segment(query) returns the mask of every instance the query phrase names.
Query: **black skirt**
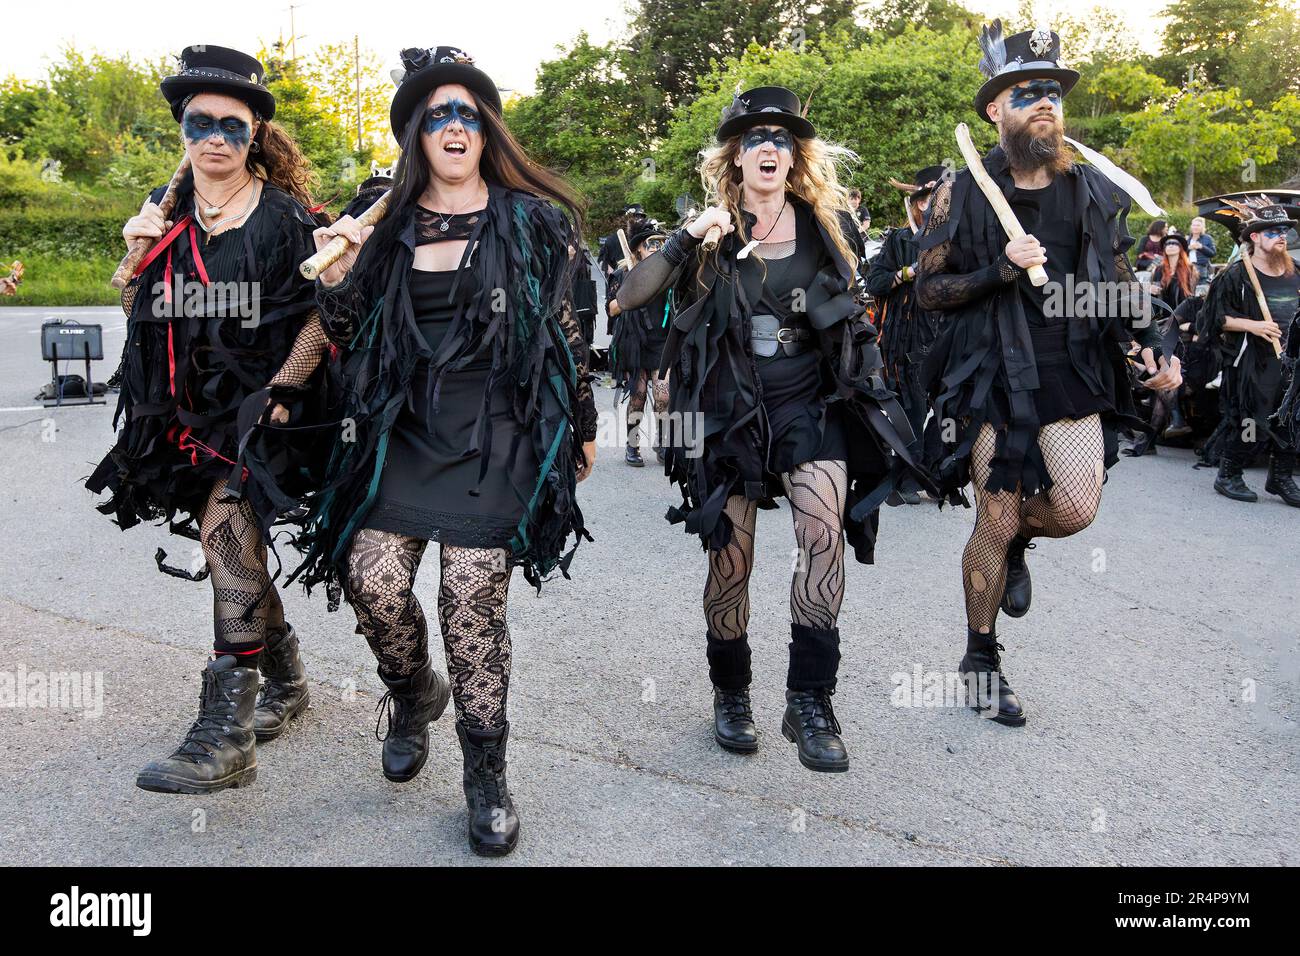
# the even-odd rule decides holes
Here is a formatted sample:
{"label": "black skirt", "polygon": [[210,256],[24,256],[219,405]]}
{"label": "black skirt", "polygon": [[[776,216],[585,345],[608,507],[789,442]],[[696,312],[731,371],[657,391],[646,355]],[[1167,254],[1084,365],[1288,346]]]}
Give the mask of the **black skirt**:
{"label": "black skirt", "polygon": [[[487,356],[461,370],[447,372],[442,381],[438,413],[428,414],[429,375],[427,362],[421,362],[414,375],[408,401],[391,431],[375,502],[363,525],[367,528],[389,531],[463,547],[508,548],[524,515],[540,467],[533,446],[511,414],[509,392],[501,386],[491,396],[492,439],[489,464],[480,482],[482,455],[468,450],[489,379],[491,358]],[[455,308],[448,300],[456,273],[412,270],[410,293],[419,330],[431,350],[436,351],[447,330]]]}
{"label": "black skirt", "polygon": [[1066,419],[1081,419],[1090,415],[1114,411],[1113,404],[1104,396],[1095,395],[1071,362],[1067,344],[1068,327],[1064,322],[1047,326],[1030,325],[1029,329],[1039,378],[1039,388],[1032,394],[1040,426]]}
{"label": "black skirt", "polygon": [[757,365],[762,391],[762,406],[768,421],[771,435],[767,466],[770,484],[774,479],[779,488],[779,476],[811,461],[847,460],[847,442],[838,404],[826,401],[825,377],[821,352],[809,350],[795,356],[778,355],[768,359],[759,359]]}

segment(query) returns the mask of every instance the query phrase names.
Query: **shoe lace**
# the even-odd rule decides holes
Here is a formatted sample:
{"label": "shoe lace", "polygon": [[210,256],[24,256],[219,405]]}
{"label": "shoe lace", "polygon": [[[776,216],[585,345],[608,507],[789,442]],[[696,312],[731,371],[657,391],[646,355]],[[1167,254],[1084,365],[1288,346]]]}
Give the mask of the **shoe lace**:
{"label": "shoe lace", "polygon": [[505,802],[504,789],[504,761],[497,747],[487,746],[478,749],[473,758],[471,771],[488,804],[492,806],[503,806]]}
{"label": "shoe lace", "polygon": [[745,719],[752,719],[752,704],[747,694],[736,692],[719,692],[719,704],[728,720]]}
{"label": "shoe lace", "polygon": [[[383,742],[392,733],[395,720],[393,715],[394,701],[394,694],[390,689],[381,698],[376,707],[377,717],[374,734],[377,740]],[[380,726],[386,716],[388,724],[387,729],[381,737],[380,733]]]}
{"label": "shoe lace", "polygon": [[[822,733],[831,732],[838,735],[842,732],[830,701],[835,692],[835,688],[823,688],[813,691],[807,692],[798,699],[798,707],[801,719],[806,729],[810,729],[814,733]],[[820,718],[827,724],[825,728],[809,726],[812,721]]]}
{"label": "shoe lace", "polygon": [[199,714],[172,757],[194,763],[206,758],[221,747],[223,729],[226,724],[226,715],[215,710],[215,706],[223,696],[215,678],[205,672]]}

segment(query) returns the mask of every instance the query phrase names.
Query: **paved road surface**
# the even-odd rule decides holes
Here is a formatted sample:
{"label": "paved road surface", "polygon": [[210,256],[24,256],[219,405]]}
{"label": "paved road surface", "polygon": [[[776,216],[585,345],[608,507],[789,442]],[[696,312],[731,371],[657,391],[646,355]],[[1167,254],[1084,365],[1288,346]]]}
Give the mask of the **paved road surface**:
{"label": "paved road surface", "polygon": [[[661,517],[674,497],[655,468],[629,469],[616,449],[605,448],[581,499],[597,542],[580,548],[573,581],[552,581],[538,599],[517,576],[510,611],[517,662],[512,686],[511,778],[525,829],[512,863],[717,864],[1295,864],[1296,857],[1298,513],[1270,497],[1249,507],[1218,498],[1184,451],[1122,464],[1112,472],[1099,520],[1082,535],[1032,552],[1036,604],[1028,618],[1002,623],[1009,674],[1031,710],[1028,727],[1008,730],[954,707],[893,707],[894,674],[953,669],[964,642],[958,562],[973,513],[924,507],[885,511],[877,566],[850,565],[842,623],[844,659],[836,702],[854,765],[842,776],[804,772],[779,732],[788,625],[789,510],[761,513],[751,628],[761,753],[744,759],[713,746],[700,604],[705,558],[695,543]],[[100,672],[103,714],[91,718],[74,709],[0,708],[0,835],[10,863],[467,863],[456,737],[447,719],[433,726],[433,756],[416,782],[394,786],[380,777],[373,710],[380,693],[371,658],[347,611],[326,615],[322,595],[285,594],[289,615],[303,636],[315,705],[281,740],[260,749],[257,787],[201,798],[152,795],[132,786],[136,768],[172,747],[192,718],[211,627],[209,587],[164,577],[153,568],[158,545],[183,558],[191,544],[149,526],[122,533],[96,511],[79,482],[111,443],[109,408],[31,409],[33,394],[50,373],[39,361],[38,326],[51,309],[0,309],[0,672]],[[66,316],[105,324],[107,355],[117,357],[125,325],[119,312],[64,309]],[[436,563],[427,564],[417,590],[427,609],[435,605]]]}

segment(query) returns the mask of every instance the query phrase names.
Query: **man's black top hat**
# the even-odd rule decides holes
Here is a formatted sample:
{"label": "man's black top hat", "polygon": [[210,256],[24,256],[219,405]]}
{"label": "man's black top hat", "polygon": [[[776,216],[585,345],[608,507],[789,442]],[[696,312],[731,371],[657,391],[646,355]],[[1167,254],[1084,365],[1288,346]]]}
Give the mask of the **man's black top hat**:
{"label": "man's black top hat", "polygon": [[177,74],[166,77],[161,81],[160,90],[170,106],[173,117],[180,122],[185,99],[192,94],[207,92],[231,96],[244,102],[261,117],[269,120],[274,116],[276,105],[274,97],[266,86],[263,66],[256,58],[232,49],[217,46],[200,44],[186,47],[179,56],[179,70]]}
{"label": "man's black top hat", "polygon": [[913,196],[922,196],[931,192],[944,177],[948,169],[943,165],[934,165],[918,170],[914,178],[914,185],[918,188]]}
{"label": "man's black top hat", "polygon": [[1040,78],[1056,79],[1061,85],[1063,95],[1069,93],[1079,78],[1078,72],[1068,68],[1061,59],[1059,34],[1042,27],[1003,38],[1001,20],[997,19],[990,25],[983,26],[980,42],[983,53],[978,67],[988,78],[976,95],[974,102],[975,111],[983,121],[993,123],[987,113],[987,107],[997,95],[1007,88],[1029,79]]}
{"label": "man's black top hat", "polygon": [[640,204],[629,204],[623,209],[623,214],[625,217],[634,216],[644,216],[644,207]]}
{"label": "man's black top hat", "polygon": [[457,47],[441,46],[432,49],[408,48],[401,51],[400,55],[404,69],[390,108],[390,122],[395,136],[400,140],[406,125],[417,105],[423,102],[432,91],[443,84],[459,84],[468,88],[498,115],[503,111],[499,92],[491,78],[475,66],[473,58]]}
{"label": "man's black top hat", "polygon": [[792,90],[773,86],[755,88],[739,94],[723,112],[721,124],[716,133],[717,141],[722,142],[755,126],[771,125],[786,127],[797,137],[811,138],[816,136],[815,126],[803,116],[799,98]]}

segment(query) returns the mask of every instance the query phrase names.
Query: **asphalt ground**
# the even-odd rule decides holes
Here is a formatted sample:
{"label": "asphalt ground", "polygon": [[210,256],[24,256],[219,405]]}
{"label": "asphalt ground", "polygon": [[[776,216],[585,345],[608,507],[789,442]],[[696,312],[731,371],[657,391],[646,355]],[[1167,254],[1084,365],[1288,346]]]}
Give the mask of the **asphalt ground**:
{"label": "asphalt ground", "polygon": [[[701,602],[706,562],[699,545],[662,517],[677,498],[655,466],[628,468],[618,448],[604,446],[579,498],[596,541],[580,547],[570,580],[551,580],[537,597],[517,575],[509,601],[515,663],[511,687],[510,781],[524,826],[519,849],[504,864],[1157,864],[1295,864],[1297,855],[1298,511],[1262,493],[1262,473],[1247,473],[1263,500],[1247,506],[1218,497],[1187,451],[1169,450],[1113,468],[1097,521],[1082,534],[1031,551],[1035,606],[1025,619],[1000,621],[1006,671],[1030,712],[1025,728],[995,726],[962,706],[900,706],[895,692],[913,673],[954,671],[965,637],[958,562],[974,513],[928,506],[884,510],[876,566],[848,565],[837,710],[853,762],[847,774],[806,772],[781,734],[792,530],[788,509],[760,513],[751,623],[760,753],[741,758],[713,745]],[[39,360],[38,327],[48,315],[104,324],[107,361],[95,363],[98,378],[112,373],[126,324],[118,310],[1,309],[0,322],[0,677],[74,671],[90,682],[81,707],[39,707],[39,694],[17,695],[0,708],[0,834],[9,864],[457,864],[479,862],[466,848],[458,746],[448,717],[432,727],[432,758],[415,782],[394,785],[381,778],[373,710],[382,690],[348,608],[327,615],[323,593],[284,592],[312,681],[313,708],[279,740],[260,748],[257,785],[205,797],[163,796],[134,788],[136,769],[173,748],[192,719],[211,632],[210,587],[159,575],[152,554],[159,545],[183,562],[195,543],[143,526],[124,533],[96,511],[81,482],[111,443],[111,406],[35,409],[32,397],[50,373]],[[426,609],[435,607],[437,563],[427,560],[416,590]],[[612,391],[598,390],[601,414],[611,413]]]}

